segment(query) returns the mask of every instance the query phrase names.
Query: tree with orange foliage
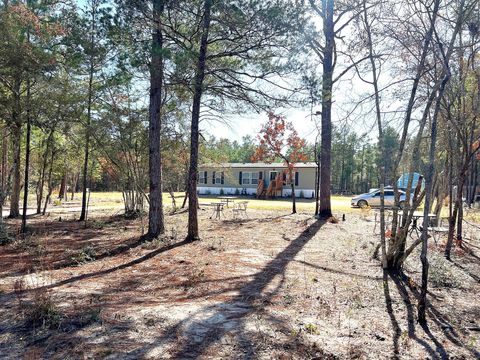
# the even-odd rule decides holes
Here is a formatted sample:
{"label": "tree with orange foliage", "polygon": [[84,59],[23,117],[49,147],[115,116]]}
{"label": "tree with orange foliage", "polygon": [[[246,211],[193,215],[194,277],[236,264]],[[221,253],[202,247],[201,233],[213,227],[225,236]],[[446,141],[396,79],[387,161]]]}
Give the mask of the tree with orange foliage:
{"label": "tree with orange foliage", "polygon": [[296,213],[296,205],[294,172],[296,163],[306,161],[308,157],[304,150],[306,143],[304,139],[300,138],[297,132],[294,128],[291,122],[287,121],[284,116],[274,114],[273,112],[268,112],[268,120],[262,127],[257,137],[259,142],[254,155],[252,157],[252,162],[263,161],[270,163],[279,158],[282,159],[287,167],[288,181],[290,182],[292,194],[292,213]]}

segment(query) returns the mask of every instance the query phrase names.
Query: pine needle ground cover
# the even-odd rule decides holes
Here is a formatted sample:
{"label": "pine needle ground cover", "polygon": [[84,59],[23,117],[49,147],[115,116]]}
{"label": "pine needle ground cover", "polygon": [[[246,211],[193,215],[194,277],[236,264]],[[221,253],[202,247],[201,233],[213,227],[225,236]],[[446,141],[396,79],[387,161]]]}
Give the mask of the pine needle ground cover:
{"label": "pine needle ground cover", "polygon": [[[378,261],[371,258],[377,239],[373,232],[373,213],[347,213],[345,223],[320,223],[308,211],[290,216],[288,211],[248,209],[248,217],[234,220],[230,208],[220,221],[210,219],[210,210],[199,210],[202,240],[194,243],[183,242],[186,232],[186,213],[180,212],[166,216],[167,230],[164,238],[146,242],[139,241],[142,229],[142,218],[125,219],[112,208],[107,211],[92,196],[92,211],[87,224],[51,214],[49,218],[32,218],[28,238],[0,247],[0,296],[3,308],[0,317],[0,352],[3,358],[152,358],[327,358],[385,358],[395,354],[400,358],[478,358],[480,316],[477,299],[479,291],[480,265],[477,248],[456,251],[451,264],[442,258],[443,240],[430,246],[431,274],[429,328],[425,330],[416,324],[416,298],[419,288],[418,253],[406,263],[404,278],[383,274]],[[477,247],[480,243],[475,231],[467,228],[470,244]],[[16,221],[8,220],[10,228],[17,226]]]}

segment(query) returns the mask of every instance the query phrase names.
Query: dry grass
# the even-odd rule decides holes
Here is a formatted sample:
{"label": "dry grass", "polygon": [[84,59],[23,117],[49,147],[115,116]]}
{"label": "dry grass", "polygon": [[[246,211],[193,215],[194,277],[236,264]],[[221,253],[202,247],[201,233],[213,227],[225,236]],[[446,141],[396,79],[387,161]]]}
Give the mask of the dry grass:
{"label": "dry grass", "polygon": [[[261,200],[249,196],[244,199],[249,201],[249,207],[254,209],[261,210],[284,211],[289,211],[292,207],[290,198],[271,199]],[[122,203],[122,194],[119,192],[91,192],[91,198],[92,206],[110,206],[115,207]],[[335,212],[351,212],[356,210],[351,208],[350,203],[351,197],[345,196],[332,196],[332,206]],[[297,198],[297,207],[298,211],[314,211],[315,206],[314,199],[305,199]],[[219,201],[216,196],[205,196],[200,196],[200,202],[210,202]],[[165,206],[172,206],[172,201],[170,196],[168,193],[164,193],[163,200]],[[177,206],[181,205],[183,199],[177,199]],[[81,194],[76,194],[76,200],[81,199]],[[185,193],[175,193],[175,196],[183,196]]]}

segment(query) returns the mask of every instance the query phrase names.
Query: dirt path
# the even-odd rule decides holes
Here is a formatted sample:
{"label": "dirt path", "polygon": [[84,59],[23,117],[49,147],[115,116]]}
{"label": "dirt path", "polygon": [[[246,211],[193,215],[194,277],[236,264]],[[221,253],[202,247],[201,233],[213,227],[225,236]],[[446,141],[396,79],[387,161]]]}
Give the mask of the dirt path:
{"label": "dirt path", "polygon": [[[432,248],[432,272],[441,280],[455,279],[455,283],[431,288],[430,328],[426,330],[416,325],[415,295],[419,273],[416,257],[406,265],[409,278],[401,280],[384,275],[377,261],[370,259],[375,240],[371,218],[351,215],[338,224],[320,223],[306,214],[292,216],[274,212],[251,211],[247,220],[210,221],[205,210],[201,213],[202,241],[186,244],[181,241],[186,230],[185,214],[168,216],[168,243],[132,246],[117,253],[113,250],[139,232],[139,221],[112,222],[87,242],[91,247],[111,249],[112,254],[80,266],[38,271],[28,276],[21,276],[11,269],[2,268],[3,277],[0,281],[1,296],[5,311],[0,316],[0,354],[6,358],[15,359],[28,354],[38,358],[105,358],[109,359],[168,358],[342,358],[387,358],[395,355],[401,358],[473,358],[478,355],[478,333],[468,329],[479,325],[480,310],[476,301],[480,287],[474,276],[480,275],[479,265],[471,255],[456,253],[455,260],[463,269],[450,265],[445,271]],[[28,320],[29,311],[43,301],[59,316],[49,329],[34,327]],[[67,228],[60,241],[48,244],[51,248],[63,244],[63,252],[74,246],[77,229]]]}

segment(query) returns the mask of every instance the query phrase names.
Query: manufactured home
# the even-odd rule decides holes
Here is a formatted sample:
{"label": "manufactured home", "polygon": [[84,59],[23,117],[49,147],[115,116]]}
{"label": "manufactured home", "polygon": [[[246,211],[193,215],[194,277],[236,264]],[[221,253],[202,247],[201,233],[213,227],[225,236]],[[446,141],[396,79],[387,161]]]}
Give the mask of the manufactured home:
{"label": "manufactured home", "polygon": [[[291,196],[291,186],[287,172],[287,166],[282,163],[225,163],[221,164],[206,164],[199,166],[197,190],[200,195],[236,195],[281,196],[286,197]],[[315,186],[317,166],[315,162],[295,163],[295,175],[293,180],[295,184],[295,195],[298,197],[313,198],[315,195]]]}

